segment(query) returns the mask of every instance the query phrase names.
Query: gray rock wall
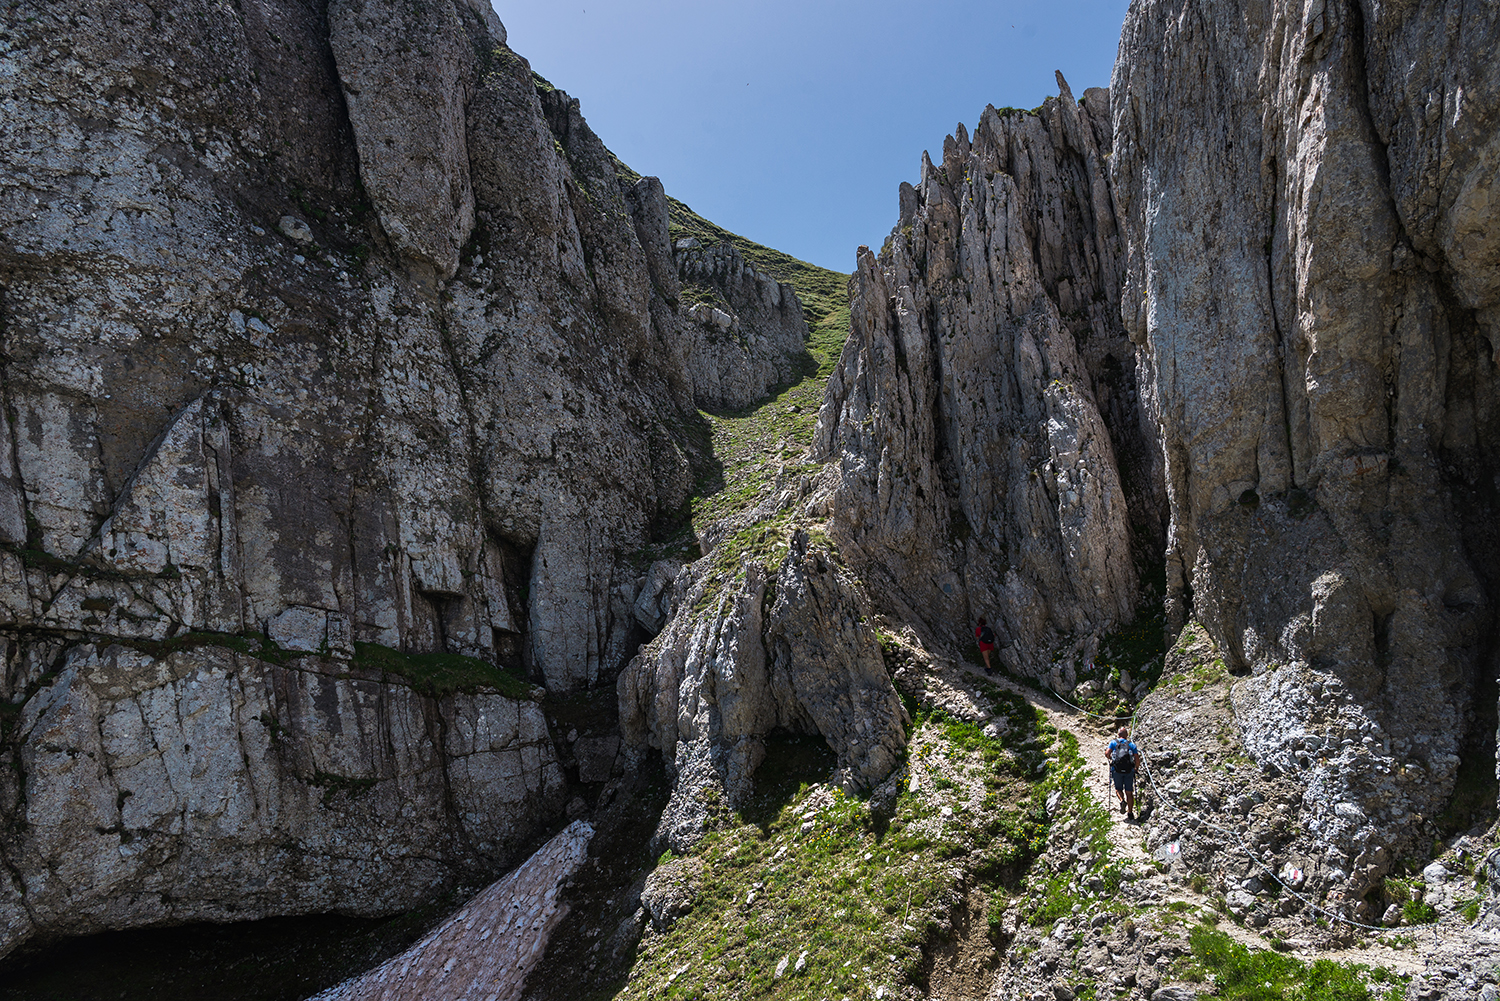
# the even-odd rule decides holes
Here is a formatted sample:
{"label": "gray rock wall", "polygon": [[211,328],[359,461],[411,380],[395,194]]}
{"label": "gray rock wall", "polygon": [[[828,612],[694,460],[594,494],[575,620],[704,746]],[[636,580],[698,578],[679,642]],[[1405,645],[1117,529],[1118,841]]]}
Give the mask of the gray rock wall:
{"label": "gray rock wall", "polygon": [[[642,637],[634,617],[639,575],[617,561],[688,497],[693,475],[675,430],[693,418],[678,318],[655,289],[652,262],[671,261],[664,207],[622,190],[613,161],[568,96],[538,82],[484,2],[373,0],[137,3],[67,0],[12,11],[0,24],[0,164],[0,625],[4,795],[0,800],[2,954],[23,939],[161,921],[215,920],[331,909],[372,914],[407,907],[466,869],[500,866],[520,839],[557,813],[560,777],[535,710],[483,692],[439,703],[351,662],[358,644],[471,656],[524,671],[559,691],[611,679]],[[460,735],[522,712],[532,729],[476,751]],[[313,657],[276,666],[236,652],[266,641]]]}
{"label": "gray rock wall", "polygon": [[[527,625],[527,656],[549,683],[566,687],[596,678],[619,628],[610,610],[614,553],[637,543],[659,511],[680,506],[692,477],[663,420],[680,412],[666,380],[655,375],[647,263],[613,172],[599,174],[602,148],[572,108],[561,155],[527,66],[461,4],[444,14],[469,40],[448,56],[462,63],[470,119],[451,128],[477,134],[473,155],[435,143],[420,165],[358,152],[374,142],[412,147],[379,130],[414,128],[452,103],[447,91],[410,87],[384,101],[390,82],[354,82],[376,45],[418,54],[403,17],[371,2],[352,23],[336,4],[327,23],[292,4],[260,35],[238,21],[196,21],[190,4],[155,34],[130,11],[89,10],[76,27],[65,4],[14,30],[16,78],[8,110],[4,282],[8,446],[0,476],[3,542],[131,578],[120,589],[156,588],[181,606],[124,627],[100,615],[93,625],[159,634],[176,626],[252,632],[292,604],[347,614],[357,638],[409,649],[489,653],[499,632]],[[455,252],[413,248],[391,233],[440,230],[415,203],[436,163],[457,179],[478,163],[480,182],[440,180],[444,190],[474,190],[477,223],[458,279],[440,289],[432,280],[459,267]],[[300,132],[274,116],[259,81],[292,57],[305,79],[274,84],[325,132]],[[106,23],[138,27],[143,37],[123,49]],[[345,118],[338,90],[359,89],[358,111]],[[109,114],[87,130],[76,123],[103,103]],[[53,131],[61,140],[44,151],[25,137]],[[68,51],[48,56],[43,41],[66,36]],[[173,75],[146,72],[175,55]],[[459,196],[454,233],[467,230]]]}
{"label": "gray rock wall", "polygon": [[[1137,395],[1137,351],[1126,338],[1117,313],[1123,249],[1105,159],[1110,147],[1107,93],[1093,89],[1077,104],[1059,75],[1063,93],[1033,113],[986,109],[971,141],[963,126],[945,141],[941,166],[924,157],[919,185],[901,185],[899,221],[879,256],[862,248],[854,281],[853,328],[819,414],[816,450],[839,463],[841,478],[833,499],[832,534],[887,607],[943,640],[966,642],[977,616],[985,615],[1016,643],[1001,654],[1011,667],[1067,689],[1075,682],[1071,662],[1088,663],[1099,636],[1135,614],[1139,565],[1148,564],[1164,533],[1160,465],[1149,401]],[[1063,642],[1075,653],[1056,671],[1049,652]]]}
{"label": "gray rock wall", "polygon": [[1497,389],[1500,203],[1490,194],[1500,157],[1500,72],[1493,59],[1500,21],[1487,3],[1379,5],[1329,0],[1134,4],[1126,20],[1112,88],[1115,152],[1111,172],[1130,251],[1122,302],[1129,334],[1154,360],[1147,388],[1160,415],[1172,517],[1167,550],[1171,616],[1178,625],[1190,604],[1235,668],[1256,672],[1236,693],[1236,713],[1261,766],[1302,776],[1309,822],[1358,893],[1390,866],[1389,850],[1448,801],[1465,736],[1491,713],[1471,711],[1478,678],[1497,671],[1494,605],[1500,556],[1495,516],[1500,467],[1500,393]]}
{"label": "gray rock wall", "polygon": [[851,575],[803,531],[797,531],[784,560],[773,573],[754,561],[727,587],[713,572],[714,553],[681,571],[674,586],[672,619],[621,674],[618,684],[622,732],[628,753],[638,757],[652,747],[662,752],[675,786],[658,828],[658,840],[678,851],[698,840],[714,802],[741,808],[753,790],[753,775],[765,757],[765,737],[776,731],[822,736],[836,755],[841,780],[852,790],[869,789],[893,771],[905,746],[906,713],[892,685],[870,618],[870,604]]}
{"label": "gray rock wall", "polygon": [[806,357],[808,330],[801,303],[792,287],[754,269],[731,243],[704,248],[694,239],[684,239],[675,251],[675,265],[681,282],[713,291],[712,301],[688,294],[682,305],[685,365],[697,404],[706,409],[741,409],[764,397],[776,385],[790,382]]}
{"label": "gray rock wall", "polygon": [[50,938],[153,923],[240,920],[333,910],[374,916],[412,908],[455,879],[481,876],[503,866],[539,823],[559,811],[565,788],[540,704],[482,692],[431,698],[340,661],[309,656],[276,663],[223,647],[201,646],[167,654],[120,645],[57,642],[58,659],[6,727],[6,766],[0,774],[0,809],[7,826],[0,848],[0,955],[37,934]]}

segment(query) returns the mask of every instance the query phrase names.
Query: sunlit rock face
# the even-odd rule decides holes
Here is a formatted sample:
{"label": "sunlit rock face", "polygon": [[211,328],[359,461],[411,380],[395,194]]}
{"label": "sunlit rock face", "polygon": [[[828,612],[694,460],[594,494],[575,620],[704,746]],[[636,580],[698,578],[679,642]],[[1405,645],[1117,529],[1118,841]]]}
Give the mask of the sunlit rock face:
{"label": "sunlit rock face", "polygon": [[[1154,415],[1137,385],[1150,363],[1125,336],[1119,309],[1123,248],[1106,161],[1110,149],[1109,94],[1095,88],[1076,103],[1059,75],[1062,94],[1033,112],[985,110],[971,139],[963,127],[945,141],[941,166],[924,156],[919,183],[900,187],[900,219],[879,255],[862,249],[854,281],[853,329],[819,415],[817,449],[838,462],[841,478],[832,502],[832,533],[884,603],[937,638],[962,641],[981,614],[1015,643],[1000,653],[1010,667],[1066,689],[1076,681],[1071,664],[1089,662],[1100,635],[1134,617],[1140,572],[1160,549],[1164,510]],[[1051,652],[1060,646],[1071,653],[1055,671]]]}
{"label": "sunlit rock face", "polygon": [[[763,398],[771,387],[791,381],[806,355],[805,346],[809,333],[802,306],[791,286],[756,270],[730,242],[703,248],[696,239],[686,238],[674,249],[675,267],[681,282],[683,343],[686,350],[686,368],[698,405],[708,409],[739,409]],[[714,301],[685,301],[703,298],[696,290],[710,290]]]}
{"label": "sunlit rock face", "polygon": [[0,953],[29,938],[159,921],[218,920],[329,909],[369,914],[407,908],[460,875],[496,866],[559,811],[563,782],[537,705],[478,690],[446,696],[370,653],[460,654],[519,671],[557,691],[609,680],[644,637],[633,612],[641,575],[618,560],[685,502],[694,480],[679,435],[694,416],[678,309],[653,283],[652,261],[673,272],[663,193],[654,179],[625,182],[570,98],[535,79],[485,2],[139,3],[67,1],[29,7],[0,26],[4,127],[0,139],[0,329],[5,343],[0,421],[0,624],[5,654],[0,782]]}
{"label": "sunlit rock face", "polygon": [[1263,769],[1301,776],[1306,817],[1355,898],[1384,874],[1401,845],[1448,802],[1462,755],[1492,755],[1493,707],[1473,703],[1480,679],[1499,670],[1493,609],[1500,544],[1495,514],[1500,467],[1500,394],[1496,382],[1500,265],[1492,184],[1500,158],[1500,80],[1489,57],[1500,28],[1483,4],[1372,8],[1311,2],[1238,4],[1136,3],[1127,17],[1111,90],[1049,101],[1034,113],[985,111],[972,137],[961,128],[901,195],[899,221],[882,251],[860,253],[851,337],[820,414],[818,450],[840,465],[830,532],[886,610],[938,638],[963,643],[979,614],[1003,625],[1006,664],[1067,692],[1070,664],[1089,664],[1092,640],[1130,617],[1143,573],[1164,556],[1168,633],[1194,615],[1244,678],[1233,695],[1246,743]]}
{"label": "sunlit rock face", "polygon": [[540,704],[484,692],[432,698],[341,660],[308,656],[275,663],[222,647],[208,646],[163,656],[122,645],[59,644],[60,670],[43,680],[22,707],[8,752],[17,768],[5,781],[7,879],[0,905],[6,951],[28,938],[187,920],[236,921],[282,914],[336,910],[374,916],[410,908],[461,876],[473,879],[504,865],[541,820],[558,812],[565,787]]}
{"label": "sunlit rock face", "polygon": [[716,806],[744,807],[754,789],[754,774],[766,756],[766,738],[776,732],[823,736],[837,760],[837,780],[851,791],[867,791],[888,777],[900,762],[910,720],[891,681],[871,619],[870,601],[851,574],[803,531],[797,531],[781,564],[772,571],[755,561],[730,585],[714,585],[712,554],[681,570],[667,599],[673,611],[665,627],[622,672],[618,682],[621,726],[627,754],[639,759],[649,748],[661,752],[673,782],[673,793],[660,820],[655,840],[664,847],[685,852],[701,837]]}
{"label": "sunlit rock face", "polygon": [[1495,512],[1500,466],[1500,393],[1495,379],[1500,322],[1500,202],[1491,193],[1500,159],[1500,77],[1493,60],[1500,24],[1485,4],[1372,5],[1293,1],[1274,3],[1136,3],[1127,16],[1111,92],[1115,142],[1111,174],[1129,253],[1121,304],[1131,337],[1152,358],[1152,378],[1143,385],[1159,414],[1172,516],[1167,551],[1170,618],[1178,625],[1189,608],[1211,631],[1232,666],[1256,673],[1236,691],[1236,713],[1261,766],[1305,776],[1307,822],[1327,843],[1356,895],[1387,870],[1394,845],[1447,803],[1461,752],[1481,754],[1493,714],[1472,704],[1478,678],[1497,671],[1494,607],[1500,551]]}

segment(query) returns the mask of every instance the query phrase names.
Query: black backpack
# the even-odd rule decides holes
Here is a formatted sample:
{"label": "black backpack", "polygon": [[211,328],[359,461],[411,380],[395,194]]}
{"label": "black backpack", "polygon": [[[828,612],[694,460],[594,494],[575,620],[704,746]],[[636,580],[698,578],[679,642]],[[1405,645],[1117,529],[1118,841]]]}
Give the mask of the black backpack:
{"label": "black backpack", "polygon": [[995,634],[989,625],[986,624],[980,627],[979,636],[981,642],[994,645],[995,641]]}
{"label": "black backpack", "polygon": [[1113,770],[1122,773],[1133,772],[1135,765],[1134,759],[1129,740],[1124,738],[1119,738],[1112,742],[1110,749],[1110,765]]}

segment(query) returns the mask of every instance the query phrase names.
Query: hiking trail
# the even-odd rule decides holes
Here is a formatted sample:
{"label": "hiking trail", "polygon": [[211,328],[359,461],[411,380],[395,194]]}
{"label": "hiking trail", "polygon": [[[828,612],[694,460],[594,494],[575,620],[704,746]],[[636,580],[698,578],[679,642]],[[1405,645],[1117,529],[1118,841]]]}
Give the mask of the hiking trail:
{"label": "hiking trail", "polygon": [[[998,672],[987,676],[982,669],[963,662],[954,663],[963,672],[1018,695],[1044,714],[1049,724],[1076,737],[1089,774],[1085,787],[1111,819],[1108,836],[1115,859],[1148,875],[1141,881],[1167,905],[1181,901],[1211,913],[1218,910],[1220,899],[1194,890],[1186,881],[1174,882],[1170,873],[1160,872],[1155,856],[1143,844],[1148,825],[1178,807],[1161,801],[1146,775],[1148,746],[1137,740],[1146,761],[1137,776],[1136,791],[1137,821],[1128,820],[1119,810],[1102,753],[1118,726],[1113,719],[1095,718]],[[1494,951],[1497,944],[1488,933],[1472,932],[1464,943],[1456,942],[1452,929],[1444,928],[1443,956],[1427,946],[1432,933],[1426,925],[1392,930],[1416,941],[1411,949],[1398,948],[1376,938],[1359,939],[1351,946],[1318,947],[1310,938],[1286,941],[1287,951],[1305,961],[1321,959],[1386,967],[1397,973],[1416,975],[1472,947]],[[1272,948],[1272,942],[1252,929],[1225,919],[1216,926],[1238,942],[1257,951]]]}

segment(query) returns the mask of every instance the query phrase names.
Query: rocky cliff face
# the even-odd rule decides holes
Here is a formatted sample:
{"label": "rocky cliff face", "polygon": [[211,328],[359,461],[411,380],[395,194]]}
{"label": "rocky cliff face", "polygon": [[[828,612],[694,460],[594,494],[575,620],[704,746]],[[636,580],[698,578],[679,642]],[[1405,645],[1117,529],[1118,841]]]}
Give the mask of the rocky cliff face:
{"label": "rocky cliff face", "polygon": [[172,652],[57,640],[50,644],[61,665],[21,707],[0,794],[7,821],[0,917],[5,952],[33,935],[81,934],[151,923],[246,920],[291,912],[344,911],[376,915],[410,908],[458,876],[479,877],[503,864],[541,820],[558,812],[565,787],[540,704],[484,692],[430,698],[347,663],[308,656],[274,661],[213,645]]}
{"label": "rocky cliff face", "polygon": [[675,783],[658,829],[658,840],[681,852],[697,841],[714,804],[741,808],[753,790],[753,775],[765,756],[765,737],[775,732],[821,735],[837,757],[840,781],[850,788],[868,790],[888,776],[904,751],[907,715],[893,687],[869,619],[872,611],[856,580],[804,532],[797,532],[775,572],[751,561],[729,586],[713,574],[714,553],[680,572],[667,599],[676,614],[619,678],[621,725],[627,745],[637,757],[650,747],[661,751]]}
{"label": "rocky cliff face", "polygon": [[1169,635],[1196,615],[1243,679],[1233,687],[1235,719],[1257,764],[1303,788],[1303,821],[1324,846],[1319,878],[1356,901],[1394,862],[1393,851],[1449,801],[1462,753],[1493,760],[1492,678],[1500,664],[1493,609],[1500,418],[1496,346],[1500,277],[1492,235],[1500,211],[1490,192],[1499,154],[1500,80],[1486,58],[1500,29],[1480,7],[1381,8],[1316,1],[1242,4],[1136,3],[1127,18],[1112,93],[1067,94],[1030,115],[986,110],[971,141],[962,128],[946,142],[940,167],[924,159],[919,186],[902,186],[900,221],[880,256],[861,251],[851,338],[820,415],[819,449],[840,461],[831,532],[897,616],[958,640],[979,613],[1001,621],[1016,643],[1006,662],[1067,691],[1070,663],[1089,664],[1092,638],[1130,617],[1140,569],[1164,543]]}
{"label": "rocky cliff face", "polygon": [[695,238],[683,238],[674,247],[676,269],[682,283],[686,321],[684,342],[688,345],[687,367],[698,405],[708,409],[740,409],[761,398],[775,385],[790,381],[805,353],[808,329],[800,302],[791,286],[754,269],[730,242],[705,249]]}
{"label": "rocky cliff face", "polygon": [[[833,498],[832,534],[889,608],[937,638],[961,642],[981,614],[1017,642],[1001,654],[1010,666],[1069,691],[1103,633],[1134,616],[1139,576],[1161,538],[1160,464],[1148,400],[1137,392],[1139,362],[1118,318],[1123,247],[1105,160],[1110,150],[1108,95],[1093,89],[1076,103],[1059,76],[1064,92],[1034,113],[986,109],[971,141],[963,126],[945,142],[941,166],[924,157],[919,185],[900,188],[900,219],[879,256],[862,249],[854,282],[852,333],[819,415],[817,449],[839,463],[840,480]],[[1063,645],[1070,653],[1054,671],[1052,652]]]}
{"label": "rocky cliff face", "polygon": [[[743,804],[770,734],[820,733],[850,789],[879,784],[899,761],[908,724],[883,659],[876,619],[936,650],[964,643],[978,614],[999,624],[1007,666],[1066,692],[1086,677],[1101,637],[1130,621],[1164,558],[1168,628],[1198,619],[1234,677],[1218,678],[1243,746],[1309,837],[1278,840],[1286,818],[1245,822],[1267,854],[1294,842],[1310,886],[1358,902],[1453,791],[1462,755],[1493,763],[1500,432],[1500,204],[1492,190],[1500,148],[1500,26],[1482,2],[1384,6],[1326,0],[1226,3],[1138,0],[1127,19],[1112,91],[1063,92],[1032,113],[990,109],[901,190],[899,220],[885,249],[859,252],[850,342],[829,382],[810,455],[781,441],[751,446],[776,472],[735,481],[739,507],[702,528],[695,563],[629,561],[678,520],[694,488],[693,408],[740,408],[797,370],[805,328],[795,296],[727,249],[671,245],[661,184],[626,176],[569,97],[532,75],[484,0],[65,2],[0,23],[0,403],[0,954],[28,939],[150,923],[408,907],[452,879],[499,866],[559,810],[565,780],[530,679],[560,691],[617,680],[626,756],[660,750],[677,785],[657,834],[684,849],[703,831],[712,801]],[[573,754],[583,782],[613,773],[615,739],[590,733]],[[1165,691],[1144,718],[1164,726],[1208,725]]]}
{"label": "rocky cliff face", "polygon": [[1170,610],[1175,623],[1191,607],[1235,667],[1256,675],[1236,688],[1236,716],[1261,767],[1301,779],[1307,820],[1356,896],[1391,865],[1390,848],[1446,804],[1461,754],[1491,754],[1492,708],[1474,702],[1498,668],[1494,607],[1500,552],[1495,516],[1500,467],[1500,311],[1500,203],[1491,192],[1500,156],[1500,77],[1491,58],[1500,32],[1493,10],[1478,4],[1390,5],[1291,0],[1248,4],[1136,3],[1126,20],[1112,91],[1115,149],[1112,172],[1130,253],[1122,301],[1130,336],[1153,360],[1142,386],[1159,415],[1172,517],[1167,549]]}
{"label": "rocky cliff face", "polygon": [[4,645],[3,915],[2,954],[26,937],[136,924],[329,909],[372,912],[407,906],[468,865],[494,865],[556,811],[561,779],[536,706],[483,692],[439,698],[412,687],[415,655],[463,655],[466,672],[507,666],[561,691],[611,677],[644,636],[632,612],[640,575],[620,560],[680,511],[694,480],[679,428],[694,419],[691,375],[659,182],[621,183],[614,161],[566,95],[538,82],[487,5],[477,0],[224,3],[189,0],[156,8],[117,2],[34,5],[0,25],[5,126],[0,137],[0,331],[5,343],[0,435],[0,632]]}

